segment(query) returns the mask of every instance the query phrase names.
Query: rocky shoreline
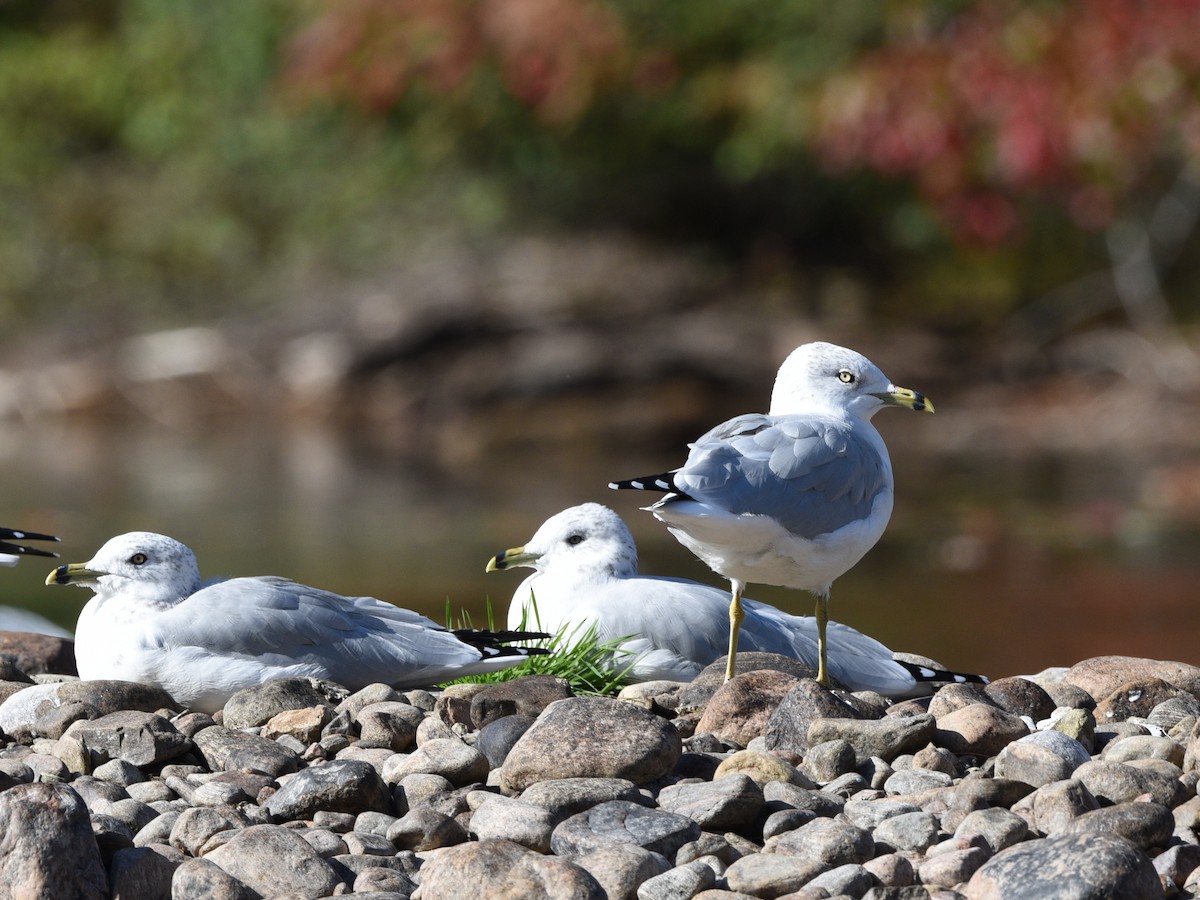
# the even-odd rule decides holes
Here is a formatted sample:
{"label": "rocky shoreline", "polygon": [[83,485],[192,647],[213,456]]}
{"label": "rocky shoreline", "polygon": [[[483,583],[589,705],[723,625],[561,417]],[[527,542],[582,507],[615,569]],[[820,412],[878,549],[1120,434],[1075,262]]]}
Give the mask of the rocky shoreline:
{"label": "rocky shoreline", "polygon": [[380,684],[349,694],[336,686],[296,679],[273,682],[236,694],[216,716],[181,711],[158,689],[121,682],[85,682],[49,673],[53,639],[42,639],[35,651],[13,654],[0,667],[0,898],[315,898],[350,895],[378,900],[502,897],[742,900],[746,898],[1163,897],[1200,895],[1200,765],[1200,667],[1152,660],[1103,656],[1036,676],[941,688],[934,696],[891,703],[875,694],[828,692],[787,659],[745,653],[743,674],[721,685],[722,661],[690,684],[659,682],[628,687],[619,698],[575,697],[562,680],[536,675],[506,683],[399,692]]}

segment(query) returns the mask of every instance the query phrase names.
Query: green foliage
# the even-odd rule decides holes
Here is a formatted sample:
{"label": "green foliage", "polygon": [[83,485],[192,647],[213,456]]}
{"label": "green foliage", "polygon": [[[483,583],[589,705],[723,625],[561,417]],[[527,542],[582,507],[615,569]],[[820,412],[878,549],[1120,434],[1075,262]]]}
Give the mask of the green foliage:
{"label": "green foliage", "polygon": [[[1145,204],[1199,154],[1200,66],[1192,49],[1200,20],[1192,5],[1070,0],[1025,4],[971,0],[911,0],[901,3],[721,0],[338,0],[102,0],[16,0],[0,8],[0,325],[78,311],[81,302],[152,325],[295,302],[312,282],[376,272],[434,227],[485,233],[531,220],[553,226],[609,224],[705,243],[734,258],[777,247],[800,269],[852,268],[875,281],[873,312],[989,328],[1025,298],[1106,260],[1104,241],[1085,236]],[[987,287],[978,298],[969,286],[977,277]]]}
{"label": "green foliage", "polygon": [[[625,637],[609,641],[599,641],[594,623],[585,629],[578,625],[566,632],[558,632],[548,639],[528,641],[524,646],[541,647],[550,651],[548,655],[531,656],[525,662],[509,668],[482,675],[469,676],[450,683],[500,683],[528,675],[550,675],[566,679],[577,696],[595,695],[606,696],[616,695],[628,682],[628,668],[614,663],[628,652],[620,649]],[[523,607],[519,631],[541,631],[535,597],[531,606]],[[469,615],[461,614],[454,618],[447,603],[447,621],[455,628],[472,628]],[[494,630],[493,611],[489,600],[487,606],[487,629]]]}

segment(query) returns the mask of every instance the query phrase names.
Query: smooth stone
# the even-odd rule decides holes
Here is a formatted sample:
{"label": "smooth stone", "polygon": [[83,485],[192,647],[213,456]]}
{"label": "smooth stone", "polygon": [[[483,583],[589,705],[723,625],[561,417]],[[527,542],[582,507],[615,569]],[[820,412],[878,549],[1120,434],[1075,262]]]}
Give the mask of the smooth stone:
{"label": "smooth stone", "polygon": [[191,856],[200,856],[200,850],[214,834],[224,831],[236,830],[248,825],[249,821],[243,814],[232,808],[221,809],[192,807],[183,811],[175,819],[170,831],[168,841],[169,845]]}
{"label": "smooth stone", "polygon": [[[327,860],[335,856],[351,852],[346,840],[342,835],[324,828],[309,828],[298,832],[303,839],[307,842],[317,851],[318,855]],[[394,847],[389,844],[389,853],[394,852]]]}
{"label": "smooth stone", "polygon": [[0,794],[0,832],[3,851],[0,855],[0,884],[5,885],[13,897],[48,897],[107,898],[108,880],[86,806],[78,794],[67,785],[48,783],[16,784]]}
{"label": "smooth stone", "polygon": [[423,897],[441,900],[479,900],[482,886],[486,885],[488,900],[604,900],[605,894],[596,879],[584,869],[568,860],[538,854],[510,841],[488,840],[451,847],[430,858],[421,869],[421,892]]}
{"label": "smooth stone", "polygon": [[773,782],[787,783],[808,789],[816,789],[817,785],[803,771],[774,755],[757,750],[747,749],[733,752],[717,766],[713,776],[714,781],[737,774],[744,774],[759,784],[764,786]]}
{"label": "smooth stone", "polygon": [[[410,705],[417,706],[412,701],[412,697],[396,690],[389,685],[381,682],[375,682],[349,694],[338,702],[334,709],[335,714],[347,714],[352,721],[356,721],[359,711],[369,705],[376,703],[397,701],[406,702]],[[432,698],[429,709],[425,712],[432,710]],[[419,692],[427,696],[426,692]]]}
{"label": "smooth stone", "polygon": [[146,782],[146,777],[137,766],[130,762],[117,758],[96,766],[92,774],[97,779],[126,787],[132,784],[142,783]]}
{"label": "smooth stone", "polygon": [[886,853],[900,851],[922,853],[938,841],[941,826],[936,816],[924,811],[914,811],[891,816],[882,820],[875,828],[872,836],[876,843],[878,851]]}
{"label": "smooth stone", "polygon": [[930,856],[917,865],[917,875],[920,882],[925,886],[932,889],[943,888],[949,889],[968,881],[991,857],[990,852],[980,847],[967,847]]}
{"label": "smooth stone", "polygon": [[983,691],[988,698],[1002,709],[1014,715],[1027,717],[1037,722],[1049,717],[1058,705],[1045,689],[1030,679],[1014,676],[997,679],[984,686]]}
{"label": "smooth stone", "polygon": [[764,805],[763,790],[746,774],[735,774],[710,782],[674,785],[662,788],[657,799],[659,807],[666,811],[686,816],[697,822],[702,829],[709,831],[735,830],[752,822],[760,813]]}
{"label": "smooth stone", "polygon": [[815,866],[818,872],[840,865],[851,863],[864,863],[874,855],[875,845],[871,833],[848,822],[837,819],[819,818],[799,828],[774,838],[764,845],[764,853],[800,857]]}
{"label": "smooth stone", "polygon": [[551,835],[555,824],[549,811],[542,807],[519,799],[513,799],[496,795],[484,801],[471,815],[470,831],[479,840],[498,838],[507,839],[540,853],[549,853],[551,848]]}
{"label": "smooth stone", "polygon": [[406,751],[415,744],[417,728],[426,717],[422,711],[406,703],[395,701],[381,701],[361,708],[356,717],[360,732],[358,745],[364,747],[379,747],[398,752]]}
{"label": "smooth stone", "polygon": [[227,872],[213,861],[205,858],[186,859],[176,868],[172,878],[170,896],[171,900],[255,900],[262,895]]}
{"label": "smooth stone", "polygon": [[520,800],[546,809],[555,825],[567,818],[602,803],[615,800],[648,803],[635,784],[625,779],[611,778],[570,778],[544,781],[533,784],[520,795]]}
{"label": "smooth stone", "polygon": [[111,895],[115,898],[143,898],[150,900],[171,898],[172,882],[175,870],[186,858],[181,853],[163,845],[152,847],[135,847],[118,850],[113,856],[110,868]]}
{"label": "smooth stone", "polygon": [[1174,833],[1175,821],[1170,809],[1158,803],[1133,801],[1085,812],[1068,823],[1064,831],[1068,834],[1091,833],[1114,834],[1129,840],[1145,850],[1155,847],[1165,847]]}
{"label": "smooth stone", "polygon": [[937,719],[972,705],[983,704],[999,708],[998,704],[986,693],[984,685],[971,683],[953,683],[942,686],[930,700],[927,711]]}
{"label": "smooth stone", "polygon": [[236,731],[223,726],[214,725],[198,731],[192,739],[196,747],[212,771],[231,771],[246,770],[263,774],[276,778],[283,774],[297,771],[300,761],[298,755],[287,750],[277,743],[258,736]]}
{"label": "smooth stone", "polygon": [[997,707],[986,703],[977,703],[968,705],[937,718],[936,744],[960,755],[970,754],[986,757],[996,755],[1012,742],[1028,734],[1030,730],[1020,718]]}
{"label": "smooth stone", "polygon": [[829,897],[839,896],[860,897],[877,884],[877,878],[862,864],[845,864],[826,871],[812,879],[804,888],[809,891],[824,890]]}
{"label": "smooth stone", "polygon": [[441,776],[455,786],[461,786],[485,780],[490,769],[487,758],[474,747],[468,745],[458,738],[431,740],[420,746],[412,753],[406,756],[397,755],[388,760],[384,767],[384,780],[389,784],[396,784],[410,774],[431,774]]}
{"label": "smooth stone", "polygon": [[159,764],[179,756],[192,746],[192,742],[182,734],[165,718],[154,713],[132,710],[109,713],[96,719],[75,721],[66,731],[63,737],[72,737],[80,742],[96,763],[108,762],[115,759],[123,760],[135,766],[146,766]]}
{"label": "smooth stone", "polygon": [[1029,831],[1029,826],[1025,820],[1008,809],[1001,807],[989,807],[970,812],[962,819],[954,833],[957,838],[976,833],[985,839],[993,855],[1025,839]]}
{"label": "smooth stone", "polygon": [[882,887],[889,888],[907,887],[914,884],[917,876],[915,866],[908,856],[897,853],[887,853],[877,856],[862,864],[864,868],[873,875]]}
{"label": "smooth stone", "polygon": [[762,837],[765,842],[773,837],[798,828],[817,818],[817,814],[810,810],[802,810],[790,808],[784,808],[770,813],[763,824],[762,829]]}
{"label": "smooth stone", "polygon": [[381,867],[372,867],[355,876],[352,887],[352,893],[359,896],[373,894],[377,895],[377,900],[385,900],[378,894],[385,893],[391,895],[387,900],[399,900],[410,897],[417,888],[416,882],[403,873]]}
{"label": "smooth stone", "polygon": [[1183,663],[1134,657],[1112,655],[1091,658],[1075,664],[1063,675],[1063,680],[1082,689],[1097,700],[1103,699],[1125,684],[1139,679],[1158,678],[1194,695],[1200,695],[1200,667]]}
{"label": "smooth stone", "polygon": [[[784,673],[798,679],[815,679],[816,672],[813,668],[794,658],[778,654],[755,651],[738,651],[736,676],[759,670],[771,670]],[[727,657],[723,655],[702,669],[700,673],[688,683],[680,693],[678,708],[705,707],[713,695],[725,682]]]}
{"label": "smooth stone", "polygon": [[467,840],[468,834],[461,824],[454,818],[428,806],[421,806],[409,811],[390,826],[385,837],[399,849],[421,852],[460,844]]}
{"label": "smooth stone", "polygon": [[301,837],[292,830],[276,825],[263,824],[251,826],[235,832],[229,840],[206,854],[205,858],[218,865],[226,872],[264,896],[277,896],[292,893],[305,897],[319,898],[331,895],[340,880],[326,861]]}
{"label": "smooth stone", "polygon": [[744,842],[734,837],[703,832],[699,838],[686,844],[676,852],[675,862],[678,866],[705,857],[710,857],[727,866],[747,852],[757,852],[759,848],[752,846],[748,848],[744,846]]}
{"label": "smooth stone", "polygon": [[[347,850],[343,851],[360,856],[368,855],[390,857],[396,852],[396,846],[383,835],[366,832],[355,832],[351,831],[339,837]],[[331,856],[339,854],[323,854],[322,856]]]}
{"label": "smooth stone", "polygon": [[262,727],[261,736],[269,740],[277,740],[285,734],[306,746],[319,740],[323,729],[333,718],[332,710],[327,706],[320,705],[305,708],[284,710],[271,717]]}
{"label": "smooth stone", "polygon": [[672,869],[665,856],[631,844],[618,844],[598,849],[573,858],[572,862],[592,875],[599,884],[608,900],[634,900],[638,895],[638,888],[648,880]]}
{"label": "smooth stone", "polygon": [[390,791],[373,766],[366,762],[353,760],[338,760],[308,767],[289,778],[262,806],[272,818],[288,820],[311,817],[318,810],[355,814],[370,810],[390,814],[394,809]]}
{"label": "smooth stone", "polygon": [[995,771],[997,776],[1014,779],[1038,787],[1071,777],[1077,768],[1090,760],[1090,755],[1081,743],[1056,730],[1034,732],[1018,739],[1002,749],[998,754]]}
{"label": "smooth stone", "polygon": [[1094,716],[1090,710],[1082,708],[1074,708],[1067,711],[1056,719],[1050,729],[1059,732],[1079,742],[1089,754],[1093,752],[1096,746],[1096,722]]}
{"label": "smooth stone", "polygon": [[681,681],[657,680],[646,682],[637,682],[625,686],[617,693],[617,699],[643,704],[655,704],[664,709],[677,710],[681,708],[681,694],[689,683]]}
{"label": "smooth stone", "polygon": [[1098,698],[1095,715],[1098,722],[1123,722],[1135,717],[1144,718],[1157,706],[1164,701],[1191,695],[1159,677],[1137,677],[1119,686],[1104,698]]}
{"label": "smooth stone", "polygon": [[521,790],[540,781],[577,777],[602,777],[623,778],[642,785],[668,774],[678,761],[682,751],[682,741],[678,731],[667,721],[648,711],[620,701],[596,697],[573,697],[550,704],[510,751],[501,770],[502,783],[508,790]]}
{"label": "smooth stone", "polygon": [[1190,875],[1200,867],[1200,845],[1194,844],[1177,844],[1167,848],[1164,852],[1153,858],[1153,864],[1160,877],[1168,878],[1177,885],[1183,885],[1188,879]]}
{"label": "smooth stone", "polygon": [[953,779],[948,775],[942,772],[922,769],[903,769],[895,772],[884,782],[884,791],[893,795],[908,795],[917,794],[927,791],[950,786]]}
{"label": "smooth stone", "polygon": [[264,725],[281,712],[325,705],[331,709],[335,706],[325,692],[319,689],[315,680],[306,678],[282,678],[272,680],[237,691],[224,704],[222,713],[224,727],[236,730]]}
{"label": "smooth stone", "polygon": [[[810,678],[801,678],[782,699],[768,720],[764,732],[765,750],[783,750],[795,753],[804,753],[811,744],[844,737],[854,745],[855,740],[840,733],[822,734],[815,737],[810,734],[810,728],[815,721],[821,719],[862,719],[858,712],[822,685]],[[870,753],[866,755],[882,755],[877,753]]]}
{"label": "smooth stone", "polygon": [[473,726],[477,729],[508,716],[519,715],[536,719],[547,706],[556,701],[574,696],[569,683],[565,679],[550,675],[529,675],[497,684],[488,685],[471,697],[470,716]]}
{"label": "smooth stone", "polygon": [[712,867],[702,861],[697,860],[678,866],[644,881],[637,891],[637,900],[688,900],[698,893],[711,887],[716,883],[717,876]]}
{"label": "smooth stone", "polygon": [[798,679],[785,673],[769,669],[762,669],[739,674],[722,684],[709,700],[696,727],[697,732],[711,733],[723,740],[744,747],[754,738],[764,734],[770,718],[785,697],[798,683]]}
{"label": "smooth stone", "polygon": [[484,755],[493,770],[502,766],[512,748],[520,738],[533,724],[535,719],[529,716],[514,714],[488,723],[479,730],[476,741],[476,749]]}
{"label": "smooth stone", "polygon": [[854,771],[857,764],[857,755],[853,745],[845,739],[840,738],[813,744],[803,758],[803,770],[818,783],[826,783]]}
{"label": "smooth stone", "polygon": [[1012,807],[1012,811],[1024,818],[1035,832],[1049,836],[1064,833],[1070,822],[1079,815],[1099,808],[1099,803],[1082,782],[1072,779],[1049,783],[1039,788],[1018,804]]}
{"label": "smooth stone", "polygon": [[1168,737],[1148,735],[1137,735],[1113,740],[1107,744],[1101,754],[1101,758],[1113,762],[1129,762],[1142,759],[1156,759],[1165,760],[1179,767],[1184,765],[1185,749],[1179,742]]}
{"label": "smooth stone", "polygon": [[732,863],[725,872],[725,879],[731,891],[755,897],[779,897],[796,892],[824,870],[821,864],[801,857],[762,853],[746,856]]}
{"label": "smooth stone", "polygon": [[1169,731],[1173,728],[1189,718],[1194,719],[1200,717],[1200,699],[1189,693],[1184,695],[1167,699],[1154,707],[1146,718],[1149,723]]}
{"label": "smooth stone", "polygon": [[786,782],[775,781],[763,785],[764,798],[771,808],[785,807],[800,810],[809,811],[820,817],[831,817],[840,813],[846,804],[846,800],[834,794],[819,790],[806,789]]}
{"label": "smooth stone", "polygon": [[333,870],[342,881],[353,884],[362,873],[375,869],[383,869],[402,874],[412,881],[417,880],[422,861],[412,851],[398,851],[394,856],[359,856],[347,854],[333,857],[327,860]]}
{"label": "smooth stone", "polygon": [[842,809],[847,819],[856,826],[869,830],[875,830],[882,822],[891,817],[920,811],[920,808],[911,802],[888,798],[875,800],[848,800]]}
{"label": "smooth stone", "polygon": [[1128,802],[1147,792],[1154,801],[1171,809],[1185,799],[1187,791],[1178,778],[1156,772],[1138,768],[1127,763],[1119,763],[1102,760],[1091,760],[1081,766],[1073,773],[1073,777],[1084,784],[1095,798],[1113,804]]}
{"label": "smooth stone", "polygon": [[1055,836],[1016,845],[998,854],[978,869],[966,885],[965,894],[968,900],[998,900],[1015,897],[1052,897],[1073,900],[1085,900],[1120,897],[1124,900],[1160,900],[1163,896],[1163,888],[1151,862],[1138,847],[1126,839],[1105,833]]}
{"label": "smooth stone", "polygon": [[957,756],[946,749],[930,745],[917,751],[912,758],[912,768],[925,769],[943,773],[953,778],[958,774]]}
{"label": "smooth stone", "polygon": [[33,632],[0,630],[0,658],[11,659],[11,665],[27,682],[30,675],[55,674],[77,676],[77,670],[74,651],[74,640],[70,638]]}
{"label": "smooth stone", "polygon": [[559,856],[577,856],[615,844],[632,844],[661,854],[672,860],[677,850],[685,844],[698,838],[701,830],[697,823],[689,818],[660,810],[648,808],[632,802],[617,800],[603,803],[563,820],[554,829],[551,840],[552,851]]}
{"label": "smooth stone", "polygon": [[46,736],[59,737],[72,722],[87,715],[95,717],[121,711],[134,710],[145,712],[156,712],[162,709],[176,709],[177,705],[171,697],[159,688],[129,682],[108,680],[95,680],[84,682],[77,681],[31,685],[8,696],[0,705],[0,730],[12,737],[24,740]]}
{"label": "smooth stone", "polygon": [[876,720],[837,718],[822,718],[812,721],[807,734],[807,744],[812,746],[831,740],[845,740],[853,747],[859,765],[872,758],[878,758],[890,763],[902,754],[913,753],[929,744],[935,738],[936,726],[934,718],[926,713],[910,716],[891,716]]}

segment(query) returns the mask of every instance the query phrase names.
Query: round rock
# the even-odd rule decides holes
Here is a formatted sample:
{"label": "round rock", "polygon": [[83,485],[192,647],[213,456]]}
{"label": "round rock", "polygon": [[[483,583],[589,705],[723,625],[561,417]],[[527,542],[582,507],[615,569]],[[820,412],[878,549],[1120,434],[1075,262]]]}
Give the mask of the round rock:
{"label": "round rock", "polygon": [[509,752],[502,770],[502,782],[509,790],[521,790],[540,781],[588,776],[620,778],[642,784],[668,774],[674,767],[683,751],[679,733],[670,723],[648,711],[620,701],[596,697],[574,697],[551,703]]}
{"label": "round rock", "polygon": [[587,871],[567,860],[535,853],[513,842],[502,840],[489,840],[463,844],[440,852],[429,859],[421,869],[421,891],[423,896],[445,900],[479,900],[482,886],[487,886],[487,896],[496,900],[555,900],[568,897],[574,900],[604,900],[605,894],[598,882]]}
{"label": "round rock", "polygon": [[1119,897],[1123,900],[1159,900],[1163,895],[1163,889],[1152,863],[1138,847],[1126,839],[1106,834],[1082,834],[1051,837],[1019,844],[998,854],[976,871],[967,884],[965,892],[969,900],[997,900],[1014,897],[1053,897],[1068,900],[1096,900]]}

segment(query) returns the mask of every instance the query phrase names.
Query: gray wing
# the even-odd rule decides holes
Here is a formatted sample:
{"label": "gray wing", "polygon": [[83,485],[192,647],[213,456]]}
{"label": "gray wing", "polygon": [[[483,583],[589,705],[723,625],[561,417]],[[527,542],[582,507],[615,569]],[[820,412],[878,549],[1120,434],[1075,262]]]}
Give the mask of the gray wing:
{"label": "gray wing", "polygon": [[175,607],[163,621],[159,636],[164,647],[196,646],[214,654],[251,659],[272,667],[306,663],[323,666],[331,679],[349,685],[382,681],[394,684],[408,675],[437,674],[479,661],[481,654],[426,617],[370,597],[346,597],[276,577],[230,579],[203,588]]}
{"label": "gray wing", "polygon": [[747,414],[721,424],[695,442],[685,465],[674,473],[674,483],[680,491],[696,501],[736,515],[746,513],[772,516],[791,532],[807,539],[831,532],[868,515],[878,493],[887,487],[887,472],[880,454],[868,441],[841,422],[809,416],[774,416]]}
{"label": "gray wing", "polygon": [[[633,671],[638,677],[677,677],[690,679],[702,668],[726,654],[728,647],[728,622],[729,592],[723,589],[696,582],[667,578],[640,576],[624,579],[615,579],[579,595],[572,617],[574,621],[595,624],[600,641],[630,638],[621,645],[639,659]],[[833,676],[853,690],[875,690],[887,695],[905,695],[913,688],[913,677],[893,660],[891,651],[884,645],[844,624],[829,622],[829,661]],[[740,631],[739,650],[776,653],[796,659],[815,669],[818,661],[816,622],[812,617],[797,617],[762,602],[743,598],[745,617]],[[617,657],[612,664],[617,670],[628,664],[633,657]]]}

